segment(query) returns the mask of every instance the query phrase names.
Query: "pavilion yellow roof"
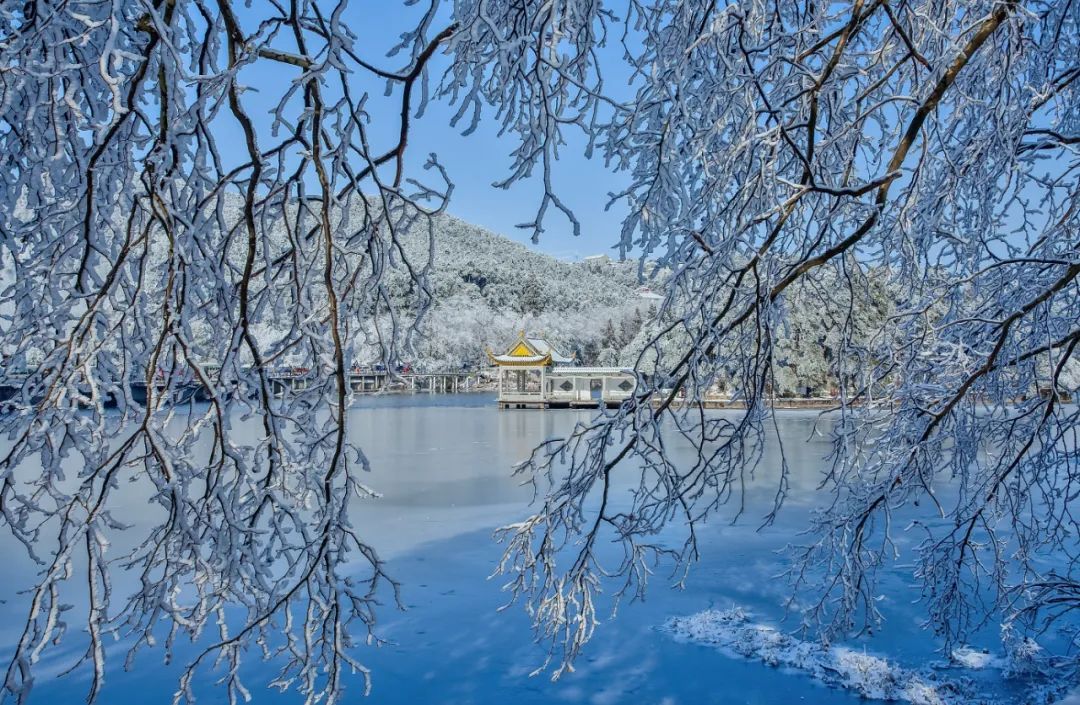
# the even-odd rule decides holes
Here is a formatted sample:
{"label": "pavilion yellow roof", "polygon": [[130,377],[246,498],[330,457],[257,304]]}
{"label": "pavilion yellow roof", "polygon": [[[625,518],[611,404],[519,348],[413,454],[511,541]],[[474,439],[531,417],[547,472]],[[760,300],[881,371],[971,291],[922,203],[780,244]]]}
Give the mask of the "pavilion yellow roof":
{"label": "pavilion yellow roof", "polygon": [[531,338],[526,335],[525,331],[521,331],[517,340],[505,353],[497,354],[487,351],[488,356],[492,363],[498,366],[548,366],[554,362],[563,363],[569,363],[573,361],[573,357],[567,357],[558,352],[552,345],[542,338]]}

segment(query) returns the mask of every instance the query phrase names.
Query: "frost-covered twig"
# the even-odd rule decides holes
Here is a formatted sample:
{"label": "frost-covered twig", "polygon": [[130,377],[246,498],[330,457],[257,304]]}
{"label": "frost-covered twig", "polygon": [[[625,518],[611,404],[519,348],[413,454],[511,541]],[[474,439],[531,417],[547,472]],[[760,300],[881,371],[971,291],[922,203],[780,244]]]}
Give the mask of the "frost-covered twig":
{"label": "frost-covered twig", "polygon": [[[142,649],[164,643],[165,659],[184,658],[176,640],[189,637],[197,648],[181,680],[175,700],[193,701],[197,676],[218,668],[231,703],[249,697],[239,672],[242,656],[255,649],[281,669],[275,685],[297,689],[308,702],[340,702],[344,673],[365,672],[355,648],[374,639],[378,603],[396,603],[398,587],[375,550],[353,527],[354,504],[372,492],[359,481],[367,459],[346,437],[347,369],[372,320],[387,364],[395,364],[431,301],[430,260],[410,263],[401,240],[430,237],[451,187],[433,159],[434,182],[412,190],[404,177],[409,122],[427,99],[425,67],[454,28],[435,26],[437,4],[404,34],[397,68],[385,69],[362,57],[348,23],[348,3],[295,0],[241,8],[231,0],[79,2],[41,0],[0,8],[0,152],[0,231],[4,253],[0,384],[17,392],[4,403],[0,423],[12,442],[0,463],[0,523],[42,568],[30,594],[24,627],[4,675],[2,699],[27,700],[43,653],[83,630],[88,646],[78,663],[92,672],[87,701],[97,700],[113,662],[104,641],[121,636],[129,663]],[[358,74],[384,81],[401,130],[390,147],[369,142],[366,97]],[[279,397],[270,377],[281,366],[311,369],[310,388]],[[411,309],[389,293],[390,270],[401,270],[412,288]],[[152,508],[150,516],[128,523],[119,511],[132,492]],[[278,79],[248,91],[249,73],[271,65]]]}
{"label": "frost-covered twig", "polygon": [[[639,391],[615,413],[605,413],[537,449],[518,472],[538,486],[537,513],[499,533],[508,544],[501,569],[513,598],[524,601],[561,674],[592,634],[601,589],[640,595],[657,559],[673,555],[678,577],[697,557],[696,527],[730,501],[740,502],[745,481],[761,457],[774,397],[808,381],[835,401],[832,454],[822,484],[826,506],[815,515],[804,545],[791,549],[793,585],[812,599],[804,621],[834,636],[877,623],[877,572],[898,557],[903,529],[920,533],[913,561],[931,626],[953,644],[989,619],[1005,619],[1044,592],[1022,588],[1044,578],[1048,562],[1075,578],[1077,525],[1071,506],[1077,480],[1077,354],[1080,200],[1075,142],[1078,110],[1074,56],[1080,47],[1080,11],[1073,3],[1004,1],[789,3],[665,1],[621,3],[622,47],[633,70],[628,99],[603,102],[561,80],[568,126],[586,113],[588,143],[632,181],[615,199],[628,207],[621,244],[638,248],[670,272],[667,297],[636,362]],[[578,76],[596,78],[606,67],[599,40],[615,21],[583,3],[522,3],[523,20],[555,7],[559,32],[527,24],[528,36],[485,34],[504,25],[479,2],[462,30],[484,37],[493,56],[508,42],[523,49],[520,57],[567,51]],[[490,78],[520,106],[540,108],[525,82],[466,46],[472,74]],[[720,394],[742,404],[743,412],[707,414],[697,402]],[[783,459],[773,507],[761,520],[771,522],[787,495],[789,468]],[[496,84],[473,80],[473,94],[489,95]],[[544,120],[525,127],[532,140],[544,133]],[[658,537],[681,526],[681,544]],[[613,542],[619,548],[613,561],[600,548]]]}

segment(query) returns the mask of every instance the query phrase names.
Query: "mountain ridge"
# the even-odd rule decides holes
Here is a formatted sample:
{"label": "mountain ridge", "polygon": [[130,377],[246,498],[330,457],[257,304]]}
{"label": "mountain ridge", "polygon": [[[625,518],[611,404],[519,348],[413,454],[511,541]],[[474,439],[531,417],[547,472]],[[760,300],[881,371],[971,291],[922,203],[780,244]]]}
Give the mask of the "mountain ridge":
{"label": "mountain ridge", "polygon": [[[498,233],[447,214],[434,216],[434,261],[430,278],[434,305],[422,325],[415,347],[417,365],[431,368],[483,364],[487,352],[508,345],[522,329],[548,339],[567,354],[576,354],[580,360],[595,361],[606,348],[609,357],[636,335],[655,298],[638,295],[642,284],[637,261],[614,261],[598,265],[592,262],[564,260],[532,249]],[[423,266],[429,261],[422,250],[428,247],[427,235],[410,232],[404,237],[404,248],[414,266]],[[406,276],[399,271],[389,275],[400,283]],[[614,329],[616,340],[609,339]]]}

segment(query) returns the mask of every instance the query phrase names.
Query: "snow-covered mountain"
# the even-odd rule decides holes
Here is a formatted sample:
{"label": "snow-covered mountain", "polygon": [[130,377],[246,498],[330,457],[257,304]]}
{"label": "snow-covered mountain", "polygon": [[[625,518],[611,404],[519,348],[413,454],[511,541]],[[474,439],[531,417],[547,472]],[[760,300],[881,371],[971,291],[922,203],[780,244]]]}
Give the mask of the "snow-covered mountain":
{"label": "snow-covered mountain", "polygon": [[[485,349],[498,349],[509,345],[521,330],[544,336],[568,354],[574,353],[585,363],[615,363],[618,351],[635,336],[657,300],[643,291],[637,262],[570,262],[557,259],[492,232],[445,214],[434,219],[434,258],[431,279],[434,304],[422,327],[422,335],[415,343],[415,363],[426,368],[442,368],[481,363],[486,359]],[[428,261],[426,232],[407,234],[404,246],[413,266],[422,266]],[[404,282],[405,274],[396,272],[390,276]]]}
{"label": "snow-covered mountain", "polygon": [[[487,363],[485,349],[500,351],[514,341],[522,330],[548,339],[563,351],[587,365],[634,365],[649,341],[671,321],[653,320],[662,299],[654,292],[664,290],[663,271],[648,280],[641,278],[637,261],[620,262],[597,256],[578,263],[563,261],[456,218],[442,214],[434,219],[434,257],[430,283],[434,301],[408,359],[422,369],[450,369]],[[803,283],[790,289],[785,299],[786,317],[772,332],[776,336],[773,377],[778,393],[789,395],[824,393],[835,386],[835,354],[845,319],[852,335],[867,339],[880,330],[890,308],[886,277],[870,277],[869,291],[849,302],[842,294],[844,287],[832,287],[827,272],[819,284]],[[429,262],[427,232],[416,231],[404,236],[406,253],[413,267]],[[663,337],[660,347],[670,360],[685,353],[685,340],[677,328]],[[407,286],[408,278],[400,270],[389,274],[401,286]]]}
{"label": "snow-covered mountain", "polygon": [[[488,351],[505,351],[522,331],[545,338],[583,364],[634,366],[643,350],[660,351],[668,361],[682,357],[688,344],[682,327],[668,317],[655,317],[665,289],[666,270],[643,277],[639,261],[618,262],[601,255],[577,263],[561,260],[450,215],[395,219],[379,218],[379,204],[368,202],[363,207],[355,202],[342,217],[342,231],[373,229],[370,240],[360,237],[344,246],[350,266],[341,269],[339,286],[357,301],[342,314],[347,359],[354,363],[404,363],[418,370],[439,371],[486,365]],[[847,287],[832,286],[827,274],[789,289],[783,298],[784,315],[767,324],[773,339],[774,385],[781,394],[820,392],[835,385],[836,355],[846,320],[849,334],[864,342],[880,330],[892,306],[887,273],[865,273],[866,291],[850,300],[840,295]],[[284,282],[258,311],[253,329],[264,350],[271,350],[296,327],[311,324],[295,317],[298,310],[320,311],[321,284],[317,274],[302,283],[306,307],[296,308],[295,283],[285,270]],[[258,222],[266,227],[266,260],[274,261],[289,249],[290,237],[283,223],[296,221],[295,211],[286,219],[272,211]],[[221,358],[223,345],[213,311],[192,324],[197,350],[209,360]],[[277,363],[309,367],[313,363],[307,346],[295,346]],[[240,201],[230,201],[220,222],[239,223]],[[245,247],[242,237],[232,239],[230,259],[241,262]],[[344,279],[349,271],[370,277],[355,287]],[[427,301],[430,305],[410,334],[403,334]],[[643,371],[664,365],[641,359]],[[648,345],[661,330],[666,331],[656,347]],[[297,233],[312,225],[292,225]],[[317,273],[318,262],[304,264]],[[381,228],[395,227],[392,238]]]}

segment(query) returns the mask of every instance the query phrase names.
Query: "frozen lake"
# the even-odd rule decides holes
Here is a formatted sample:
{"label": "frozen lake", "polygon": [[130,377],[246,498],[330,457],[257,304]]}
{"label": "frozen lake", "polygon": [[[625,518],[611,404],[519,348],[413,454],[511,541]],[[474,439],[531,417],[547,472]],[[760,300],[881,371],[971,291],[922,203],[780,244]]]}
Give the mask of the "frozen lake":
{"label": "frozen lake", "polygon": [[[730,656],[713,648],[677,639],[662,627],[670,617],[738,606],[751,612],[753,621],[785,628],[783,602],[790,592],[780,575],[785,561],[776,551],[796,538],[809,509],[827,498],[816,491],[829,439],[813,430],[818,416],[809,412],[780,412],[779,429],[793,474],[790,500],[776,525],[758,531],[758,520],[773,500],[778,456],[775,441],[747,493],[747,514],[737,525],[716,519],[701,530],[702,562],[695,566],[684,590],[669,589],[666,572],[655,575],[647,601],[622,605],[618,617],[601,625],[573,672],[552,683],[546,675],[527,675],[544,660],[544,650],[531,641],[528,620],[520,608],[496,612],[505,599],[498,580],[488,580],[501,551],[491,538],[492,529],[526,515],[530,495],[509,472],[540,440],[564,432],[592,411],[498,411],[490,395],[368,397],[352,409],[350,434],[367,452],[373,469],[368,483],[384,496],[361,504],[356,520],[362,535],[379,550],[403,588],[404,612],[385,606],[378,631],[388,646],[358,649],[357,657],[373,671],[372,703],[557,703],[691,705],[707,703],[857,703],[857,693],[827,687],[803,672]],[[889,622],[881,632],[845,644],[854,651],[872,653],[910,669],[941,659],[934,638],[920,629],[918,607],[903,568],[886,575],[882,601]],[[101,703],[170,703],[178,668],[161,664],[160,649],[143,654],[129,673],[118,670],[123,658],[113,659]],[[20,554],[6,542],[0,544],[7,575],[0,593],[3,647],[11,647],[27,605],[19,591],[33,578]],[[63,667],[55,654],[46,658],[31,703],[79,702],[86,694],[86,676],[52,677]],[[256,703],[300,703],[299,695],[259,689],[275,672],[251,653],[247,668]],[[1019,685],[1002,682],[999,670],[963,672],[999,697],[1007,698]],[[207,686],[201,689],[200,703],[223,703],[223,694]],[[361,702],[361,678],[356,677],[350,701]],[[69,664],[76,647],[69,645],[64,663]],[[985,644],[995,647],[991,632]]]}

